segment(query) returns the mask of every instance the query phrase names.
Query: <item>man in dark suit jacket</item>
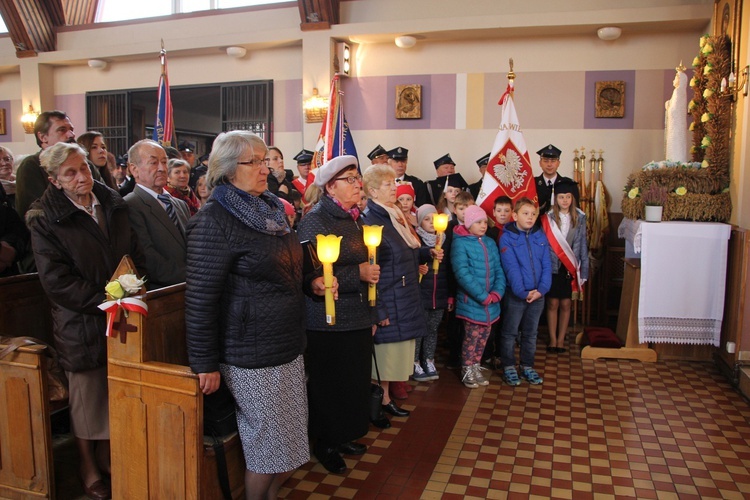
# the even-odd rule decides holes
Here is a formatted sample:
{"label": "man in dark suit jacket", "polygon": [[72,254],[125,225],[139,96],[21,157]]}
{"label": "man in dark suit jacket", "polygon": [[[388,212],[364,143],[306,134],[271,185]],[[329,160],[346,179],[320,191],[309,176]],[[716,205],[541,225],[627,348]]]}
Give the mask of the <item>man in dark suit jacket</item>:
{"label": "man in dark suit jacket", "polygon": [[138,235],[145,256],[146,269],[138,269],[146,275],[148,289],[155,289],[185,281],[186,257],[186,241],[185,230],[190,213],[186,203],[169,195],[164,189],[167,182],[167,156],[165,150],[156,142],[146,139],[136,143],[128,152],[129,165],[136,183],[135,189],[125,197],[129,210],[129,216],[132,227]]}
{"label": "man in dark suit jacket", "polygon": [[488,153],[477,160],[476,162],[480,172],[480,179],[476,183],[469,185],[469,190],[475,200],[477,199],[482,186],[483,180],[488,164],[491,153]]}

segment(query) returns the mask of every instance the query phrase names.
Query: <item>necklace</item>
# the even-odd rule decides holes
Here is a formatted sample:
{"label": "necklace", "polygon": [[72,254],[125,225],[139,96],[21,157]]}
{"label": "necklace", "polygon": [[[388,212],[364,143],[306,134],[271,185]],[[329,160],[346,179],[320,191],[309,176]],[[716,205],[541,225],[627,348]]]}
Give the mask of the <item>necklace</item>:
{"label": "necklace", "polygon": [[89,215],[93,215],[94,210],[93,209],[93,203],[89,205],[84,205],[84,208]]}

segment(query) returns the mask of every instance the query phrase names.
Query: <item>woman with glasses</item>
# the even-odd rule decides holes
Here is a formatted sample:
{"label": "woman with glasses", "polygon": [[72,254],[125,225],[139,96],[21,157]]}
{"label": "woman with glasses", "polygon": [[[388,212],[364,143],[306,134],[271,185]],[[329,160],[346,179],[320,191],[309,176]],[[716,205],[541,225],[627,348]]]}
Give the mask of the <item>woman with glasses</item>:
{"label": "woman with glasses", "polygon": [[368,283],[378,283],[379,266],[368,264],[368,253],[363,241],[362,218],[356,203],[360,200],[361,184],[356,157],[347,155],[334,158],[319,168],[314,185],[308,187],[307,191],[319,191],[319,201],[301,220],[298,227],[299,238],[315,246],[317,234],[342,236],[339,258],[332,267],[339,284],[339,297],[336,303],[336,325],[327,325],[324,302],[306,299],[308,344],[306,361],[309,375],[308,390],[311,436],[315,441],[312,451],[324,467],[331,473],[343,473],[347,468],[340,454],[357,455],[365,454],[366,446],[355,441],[367,434],[369,417],[369,391],[373,325],[372,313],[367,296]]}
{"label": "woman with glasses", "polygon": [[[376,310],[377,327],[374,338],[376,358],[384,391],[383,410],[397,417],[406,417],[410,412],[397,406],[392,398],[394,385],[405,384],[414,370],[413,360],[415,349],[415,339],[427,336],[426,316],[421,304],[418,267],[420,262],[431,261],[433,256],[442,260],[442,250],[438,253],[428,247],[421,248],[421,243],[415,231],[396,204],[397,189],[394,170],[388,165],[379,164],[368,167],[364,174],[364,186],[369,198],[364,221],[369,225],[383,225],[381,244],[378,249],[378,263],[381,269]],[[372,379],[377,376],[373,366]]]}
{"label": "woman with glasses", "polygon": [[15,189],[16,185],[15,180],[15,176],[13,171],[14,159],[12,152],[7,148],[0,146],[0,182],[5,192],[9,206],[14,207],[15,205]]}
{"label": "woman with glasses", "polygon": [[309,450],[303,353],[305,346],[305,302],[303,290],[323,296],[325,289],[322,277],[303,279],[303,248],[288,225],[282,202],[267,190],[269,170],[265,161],[267,149],[263,140],[251,132],[238,130],[220,134],[214,142],[207,173],[207,185],[213,192],[207,203],[187,224],[187,279],[185,299],[187,342],[190,365],[199,378],[203,394],[215,393],[223,379],[236,402],[238,427],[246,462],[245,485],[247,498],[276,498],[281,485],[295,469],[309,460]]}

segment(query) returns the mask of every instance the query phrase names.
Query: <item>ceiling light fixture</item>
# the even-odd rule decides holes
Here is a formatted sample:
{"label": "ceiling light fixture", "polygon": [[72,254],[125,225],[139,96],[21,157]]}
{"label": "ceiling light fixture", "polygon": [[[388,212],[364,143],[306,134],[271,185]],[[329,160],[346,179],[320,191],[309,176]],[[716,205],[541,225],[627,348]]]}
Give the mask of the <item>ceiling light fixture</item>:
{"label": "ceiling light fixture", "polygon": [[400,48],[408,49],[413,47],[416,45],[417,39],[413,36],[404,35],[406,36],[400,36],[395,38],[395,44]]}
{"label": "ceiling light fixture", "polygon": [[228,56],[239,59],[240,58],[244,57],[246,55],[247,51],[244,47],[236,46],[231,46],[226,48],[226,52]]}
{"label": "ceiling light fixture", "polygon": [[88,62],[88,66],[91,68],[95,69],[102,70],[106,69],[108,65],[107,61],[100,59],[89,59]]}
{"label": "ceiling light fixture", "polygon": [[612,41],[617,39],[621,36],[622,30],[618,27],[608,26],[610,27],[603,27],[597,30],[597,34],[600,39],[606,41]]}

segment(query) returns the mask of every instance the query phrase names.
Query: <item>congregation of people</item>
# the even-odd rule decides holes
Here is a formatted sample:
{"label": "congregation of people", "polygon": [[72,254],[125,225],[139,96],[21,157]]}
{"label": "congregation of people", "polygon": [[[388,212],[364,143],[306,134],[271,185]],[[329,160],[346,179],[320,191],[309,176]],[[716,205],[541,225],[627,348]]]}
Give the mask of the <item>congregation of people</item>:
{"label": "congregation of people", "polygon": [[[103,134],[90,130],[76,138],[75,128],[64,111],[41,113],[33,129],[41,151],[16,162],[10,150],[0,146],[0,276],[36,271],[53,308],[55,345],[69,380],[71,424],[79,455],[81,481],[88,498],[110,498],[110,467],[105,316],[97,306],[105,300],[105,286],[124,255],[129,255],[150,290],[184,282],[188,359],[206,396],[226,386],[236,402],[237,423],[246,464],[245,485],[248,498],[275,498],[283,482],[313,454],[329,473],[343,473],[347,466],[342,456],[366,454],[367,447],[359,442],[371,425],[388,429],[391,418],[408,418],[410,412],[399,405],[416,384],[440,379],[437,357],[440,332],[445,331],[446,365],[468,389],[488,385],[492,369],[510,386],[544,383],[535,366],[538,326],[543,313],[550,331],[547,353],[564,353],[572,300],[588,278],[585,214],[578,207],[579,193],[575,181],[558,174],[561,151],[550,143],[537,152],[542,173],[534,179],[537,199],[497,197],[489,214],[476,204],[491,154],[476,160],[480,181],[469,186],[448,153],[434,161],[435,179],[424,181],[407,173],[409,150],[401,145],[388,150],[378,144],[368,155],[368,166],[349,154],[333,158],[311,172],[315,152],[304,149],[293,157],[297,173],[285,167],[283,152],[249,131],[221,132],[207,156],[196,159],[194,144],[182,143],[175,149],[147,139],[136,142],[123,157],[110,154]],[[316,258],[317,234],[341,236],[339,259],[333,264],[336,321],[327,322],[323,270]],[[376,262],[370,260],[362,233],[365,226],[383,226]],[[372,415],[371,384],[383,387],[380,411]],[[436,215],[448,216],[446,231],[436,231]],[[368,288],[378,287],[374,306],[368,299]]]}

